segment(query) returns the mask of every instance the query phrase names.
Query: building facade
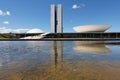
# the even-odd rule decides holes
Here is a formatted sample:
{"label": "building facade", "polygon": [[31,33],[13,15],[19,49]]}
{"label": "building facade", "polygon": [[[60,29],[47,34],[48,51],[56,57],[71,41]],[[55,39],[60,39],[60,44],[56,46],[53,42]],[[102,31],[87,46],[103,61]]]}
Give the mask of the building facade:
{"label": "building facade", "polygon": [[61,33],[63,32],[62,21],[62,5],[60,4],[58,4],[57,8],[53,3],[51,6],[51,15],[50,13],[51,17],[50,19],[52,20],[50,20],[51,26],[51,33],[58,33],[56,32]]}

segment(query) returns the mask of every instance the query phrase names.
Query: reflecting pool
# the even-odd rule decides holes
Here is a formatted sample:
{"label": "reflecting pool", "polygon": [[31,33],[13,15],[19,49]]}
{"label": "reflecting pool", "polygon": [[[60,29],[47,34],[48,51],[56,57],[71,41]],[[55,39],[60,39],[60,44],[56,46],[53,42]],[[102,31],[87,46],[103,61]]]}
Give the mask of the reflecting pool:
{"label": "reflecting pool", "polygon": [[118,42],[112,42],[92,41],[1,41],[0,44],[0,80],[120,80],[120,43]]}

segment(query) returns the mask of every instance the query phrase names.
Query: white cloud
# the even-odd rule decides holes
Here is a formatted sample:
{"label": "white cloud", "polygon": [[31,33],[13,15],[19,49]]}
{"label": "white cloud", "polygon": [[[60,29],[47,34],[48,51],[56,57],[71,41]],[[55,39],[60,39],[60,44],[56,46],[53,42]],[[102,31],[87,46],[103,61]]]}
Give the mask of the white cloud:
{"label": "white cloud", "polygon": [[72,9],[76,9],[80,8],[80,6],[76,4],[75,3],[72,7]]}
{"label": "white cloud", "polygon": [[10,16],[11,15],[10,11],[6,11],[6,15]]}
{"label": "white cloud", "polygon": [[3,21],[3,24],[9,24],[9,21]]}
{"label": "white cloud", "polygon": [[14,33],[25,33],[31,29],[11,29],[11,32]]}
{"label": "white cloud", "polygon": [[78,5],[76,4],[72,5],[72,9],[76,9],[85,7],[86,5],[82,3],[83,4]]}
{"label": "white cloud", "polygon": [[9,32],[14,33],[25,33],[29,30],[31,29],[12,29],[4,27],[1,27],[0,29],[0,33],[11,33]]}
{"label": "white cloud", "polygon": [[0,16],[3,15],[3,12],[4,11],[0,10]]}
{"label": "white cloud", "polygon": [[[30,30],[33,30],[31,29],[12,29],[4,27],[1,27],[0,29],[0,33],[25,33]],[[41,31],[42,31],[42,30],[41,29]]]}
{"label": "white cloud", "polygon": [[7,33],[11,31],[10,29],[5,29],[7,28],[4,27],[0,28],[0,33]]}
{"label": "white cloud", "polygon": [[10,16],[11,15],[10,11],[2,12],[4,11],[0,10],[0,16]]}

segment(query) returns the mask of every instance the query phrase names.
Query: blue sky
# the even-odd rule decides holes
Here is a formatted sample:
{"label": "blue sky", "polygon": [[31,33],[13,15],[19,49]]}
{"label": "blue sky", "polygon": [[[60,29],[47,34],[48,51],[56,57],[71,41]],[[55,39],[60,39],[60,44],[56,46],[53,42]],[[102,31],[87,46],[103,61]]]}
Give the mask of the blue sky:
{"label": "blue sky", "polygon": [[46,32],[50,32],[50,5],[53,4],[62,4],[63,10],[63,22],[64,32],[74,32],[72,28],[75,26],[83,25],[98,24],[108,24],[112,25],[112,27],[109,31],[115,32],[119,32],[120,30],[120,0],[0,0],[0,29],[10,29],[8,30],[15,29],[29,29],[38,28]]}

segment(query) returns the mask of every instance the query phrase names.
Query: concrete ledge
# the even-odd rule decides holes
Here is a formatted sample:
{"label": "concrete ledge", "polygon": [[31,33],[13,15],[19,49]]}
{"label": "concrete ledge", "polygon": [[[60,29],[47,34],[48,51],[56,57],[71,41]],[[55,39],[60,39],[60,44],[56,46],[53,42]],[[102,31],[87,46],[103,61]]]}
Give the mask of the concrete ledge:
{"label": "concrete ledge", "polygon": [[0,41],[107,41],[118,40],[116,41],[120,40],[120,38],[100,38],[102,39],[98,38],[45,38],[43,39],[0,39]]}

